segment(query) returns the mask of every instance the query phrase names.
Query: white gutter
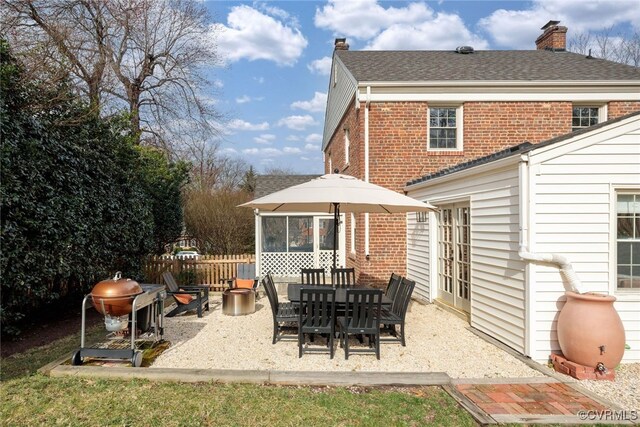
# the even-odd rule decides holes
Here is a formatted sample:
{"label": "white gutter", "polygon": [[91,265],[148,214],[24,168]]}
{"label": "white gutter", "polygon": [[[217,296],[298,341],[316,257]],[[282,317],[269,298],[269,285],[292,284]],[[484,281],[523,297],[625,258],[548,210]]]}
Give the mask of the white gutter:
{"label": "white gutter", "polygon": [[[522,155],[519,165],[520,207],[520,239],[518,255],[524,260],[535,263],[547,263],[555,265],[560,271],[562,277],[565,290],[580,293],[584,293],[585,291],[570,262],[565,256],[553,253],[538,253],[530,252],[528,245],[529,221],[530,196],[529,191],[529,153]],[[533,286],[529,282],[528,287]]]}
{"label": "white gutter", "polygon": [[600,86],[604,87],[617,86],[623,86],[636,87],[639,85],[637,80],[576,80],[572,81],[562,80],[555,81],[543,80],[528,81],[520,80],[513,80],[509,81],[501,80],[442,80],[436,81],[432,80],[406,81],[395,81],[373,80],[371,81],[359,81],[357,86],[362,87],[370,86],[401,87],[423,86],[436,87],[459,86],[472,87],[542,87],[546,86],[551,87],[564,87],[568,86],[575,87],[585,87]]}
{"label": "white gutter", "polygon": [[[371,87],[367,85],[366,96],[364,120],[364,181],[369,183],[369,113],[371,93]],[[365,255],[366,259],[369,259],[369,213],[365,213]]]}

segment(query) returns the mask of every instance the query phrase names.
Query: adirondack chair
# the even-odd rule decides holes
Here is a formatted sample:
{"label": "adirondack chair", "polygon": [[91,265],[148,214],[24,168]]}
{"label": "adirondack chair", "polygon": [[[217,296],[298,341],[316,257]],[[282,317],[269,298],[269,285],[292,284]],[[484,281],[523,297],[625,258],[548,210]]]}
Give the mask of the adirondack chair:
{"label": "adirondack chair", "polygon": [[226,279],[228,285],[230,289],[235,288],[240,288],[253,289],[256,294],[256,298],[258,295],[259,280],[256,274],[256,265],[253,263],[242,263],[238,265],[237,272],[237,276],[232,278]]}
{"label": "adirondack chair", "polygon": [[173,296],[177,304],[176,308],[167,314],[166,317],[172,317],[180,313],[192,310],[197,310],[198,317],[202,317],[203,307],[205,311],[209,311],[209,286],[183,286],[179,287],[171,272],[165,271],[162,276],[168,289],[166,294]]}

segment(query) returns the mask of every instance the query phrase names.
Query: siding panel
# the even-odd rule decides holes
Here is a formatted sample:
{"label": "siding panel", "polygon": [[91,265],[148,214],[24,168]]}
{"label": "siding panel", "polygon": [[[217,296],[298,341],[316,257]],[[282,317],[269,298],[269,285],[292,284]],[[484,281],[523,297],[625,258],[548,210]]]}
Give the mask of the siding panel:
{"label": "siding panel", "polygon": [[[608,282],[615,271],[614,245],[610,245],[610,240],[615,238],[612,229],[614,208],[610,202],[616,187],[640,186],[640,137],[635,130],[627,134],[591,137],[593,144],[577,142],[575,150],[564,150],[562,155],[555,157],[546,154],[546,160],[542,160],[532,186],[533,199],[535,203],[532,207],[536,242],[535,251],[558,253],[566,256],[571,262],[579,278],[589,291],[617,294],[614,286]],[[550,352],[559,350],[556,333],[556,321],[558,313],[565,301],[562,279],[558,271],[551,267],[531,264],[535,271],[535,305],[536,311],[533,358],[545,362]],[[631,295],[625,294],[615,305],[625,325],[626,340],[631,349],[626,351],[622,361],[640,361],[640,291]],[[535,151],[531,163],[536,162]]]}
{"label": "siding panel", "polygon": [[[524,352],[525,320],[524,263],[518,256],[519,226],[518,177],[517,166],[512,166],[477,175],[471,179],[458,179],[445,182],[410,192],[408,196],[421,200],[427,200],[437,205],[446,204],[446,200],[439,202],[443,198],[469,199],[471,209],[471,325],[519,351]],[[424,246],[415,245],[407,247],[411,260],[417,260],[420,255],[425,263],[428,259],[421,250]],[[411,274],[427,275],[428,266],[409,261]],[[415,225],[409,222],[408,235],[416,236]],[[429,240],[424,230],[420,236]]]}

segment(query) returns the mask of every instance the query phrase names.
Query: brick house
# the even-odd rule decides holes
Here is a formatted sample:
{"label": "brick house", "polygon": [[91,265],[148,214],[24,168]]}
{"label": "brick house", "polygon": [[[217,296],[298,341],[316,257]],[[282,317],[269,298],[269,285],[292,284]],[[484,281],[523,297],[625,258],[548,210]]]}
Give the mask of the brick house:
{"label": "brick house", "polygon": [[[336,39],[329,85],[322,146],[325,162],[325,173],[336,171],[402,192],[409,181],[526,142],[534,144],[640,110],[640,69],[633,67],[565,51],[567,28],[551,20],[536,41],[537,50],[521,51],[476,51],[465,46],[452,51],[351,51],[345,39]],[[386,283],[391,272],[407,275],[407,215],[358,214],[346,216],[346,265],[355,267],[359,281]]]}

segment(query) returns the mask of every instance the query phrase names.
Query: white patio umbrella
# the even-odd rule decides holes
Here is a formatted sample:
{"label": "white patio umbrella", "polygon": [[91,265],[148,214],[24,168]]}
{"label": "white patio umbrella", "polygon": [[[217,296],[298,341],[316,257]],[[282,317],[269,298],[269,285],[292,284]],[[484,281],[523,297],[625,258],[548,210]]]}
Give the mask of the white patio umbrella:
{"label": "white patio umbrella", "polygon": [[436,207],[380,186],[363,181],[351,176],[339,174],[327,174],[298,185],[293,186],[243,204],[239,206],[275,212],[319,212],[334,213],[334,224],[333,257],[334,269],[336,266],[336,252],[337,232],[340,211],[358,213],[400,213],[434,211]]}

